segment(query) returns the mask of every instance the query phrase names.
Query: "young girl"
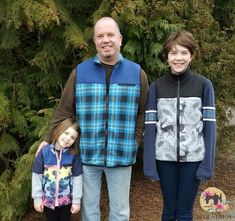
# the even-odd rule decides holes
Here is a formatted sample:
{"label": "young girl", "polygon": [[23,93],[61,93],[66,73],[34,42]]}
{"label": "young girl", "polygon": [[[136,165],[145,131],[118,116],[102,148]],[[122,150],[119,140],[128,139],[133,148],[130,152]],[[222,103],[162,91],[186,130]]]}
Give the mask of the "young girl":
{"label": "young girl", "polygon": [[75,119],[70,118],[61,122],[55,130],[52,136],[52,143],[41,149],[39,153],[36,157],[33,165],[32,182],[32,196],[34,200],[34,207],[36,211],[40,212],[44,211],[47,221],[69,221],[71,217],[71,214],[77,213],[80,209],[80,203],[82,195],[82,178],[81,161],[77,151],[77,146],[79,135],[79,127]]}
{"label": "young girl", "polygon": [[160,180],[160,184],[163,197],[164,206],[162,216],[163,221],[170,221],[193,220],[193,206],[200,182],[200,180],[206,180],[212,177],[214,166],[215,149],[216,137],[216,125],[215,114],[214,91],[211,82],[206,78],[201,75],[194,73],[190,70],[190,64],[194,57],[197,45],[191,33],[183,30],[173,33],[168,37],[163,46],[165,58],[169,66],[169,71],[167,75],[161,77],[151,84],[149,91],[146,112],[144,146],[144,172],[146,176],[153,180]]}

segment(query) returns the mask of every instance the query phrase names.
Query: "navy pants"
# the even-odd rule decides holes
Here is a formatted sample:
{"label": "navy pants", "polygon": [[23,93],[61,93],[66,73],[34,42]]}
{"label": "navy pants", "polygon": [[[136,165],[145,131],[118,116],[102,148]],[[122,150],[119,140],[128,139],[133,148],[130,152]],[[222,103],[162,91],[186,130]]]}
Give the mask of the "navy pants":
{"label": "navy pants", "polygon": [[193,207],[194,203],[198,190],[200,182],[201,181],[197,180],[195,175],[200,163],[201,162],[174,162],[160,161],[156,160],[157,168],[159,174],[160,180],[160,185],[163,197],[163,202],[164,204],[162,216],[162,221],[193,221]]}

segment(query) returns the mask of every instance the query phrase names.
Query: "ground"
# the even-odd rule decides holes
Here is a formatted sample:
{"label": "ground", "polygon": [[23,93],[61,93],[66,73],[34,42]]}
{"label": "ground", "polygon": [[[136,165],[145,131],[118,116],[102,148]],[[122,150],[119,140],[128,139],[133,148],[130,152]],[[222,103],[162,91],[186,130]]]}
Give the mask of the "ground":
{"label": "ground", "polygon": [[[199,192],[195,203],[194,212],[194,221],[235,221],[235,178],[234,174],[235,168],[235,160],[234,151],[219,151],[216,158],[216,165],[214,178],[207,182],[203,182],[200,186]],[[133,173],[132,178],[130,199],[131,211],[131,221],[160,221],[162,206],[162,198],[160,190],[159,182],[152,182],[144,177],[143,173],[141,157],[138,157],[137,163],[133,167]],[[203,210],[200,205],[199,200],[201,192],[202,192],[209,187],[216,187],[223,191],[230,203],[229,204],[230,208],[227,212],[219,213],[210,213]],[[101,208],[102,214],[102,221],[107,221],[108,207],[108,203],[105,183],[103,183]],[[36,212],[31,209],[26,215],[23,219],[23,221],[43,221],[44,219],[42,215]],[[80,215],[76,215],[71,219],[74,221],[80,221]]]}

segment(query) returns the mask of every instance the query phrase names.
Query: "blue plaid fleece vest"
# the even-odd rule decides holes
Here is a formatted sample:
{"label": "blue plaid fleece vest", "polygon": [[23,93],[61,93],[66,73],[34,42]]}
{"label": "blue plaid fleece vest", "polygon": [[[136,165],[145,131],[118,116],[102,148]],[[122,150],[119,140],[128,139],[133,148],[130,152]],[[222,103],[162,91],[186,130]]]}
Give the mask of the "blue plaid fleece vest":
{"label": "blue plaid fleece vest", "polygon": [[93,58],[82,63],[77,66],[76,75],[76,114],[81,128],[80,151],[83,164],[109,167],[126,166],[135,163],[137,150],[137,144],[135,138],[135,130],[137,115],[140,92],[140,67],[139,65],[124,58],[120,55],[119,61],[114,67],[110,80],[109,95],[106,94],[105,69],[100,63],[97,57]]}

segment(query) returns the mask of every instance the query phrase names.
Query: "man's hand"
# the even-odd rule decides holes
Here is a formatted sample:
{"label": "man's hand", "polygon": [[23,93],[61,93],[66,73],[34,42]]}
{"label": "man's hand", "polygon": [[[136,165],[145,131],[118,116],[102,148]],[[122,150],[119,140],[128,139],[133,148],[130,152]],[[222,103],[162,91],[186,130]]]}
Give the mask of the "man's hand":
{"label": "man's hand", "polygon": [[39,203],[41,204],[34,204],[34,209],[38,212],[43,212],[43,207],[44,209],[43,203]]}
{"label": "man's hand", "polygon": [[41,142],[36,152],[35,156],[37,156],[39,152],[40,152],[42,148],[48,144],[46,141],[42,141],[44,142]]}
{"label": "man's hand", "polygon": [[72,204],[71,209],[72,210],[70,210],[72,214],[78,213],[80,210],[80,204]]}

